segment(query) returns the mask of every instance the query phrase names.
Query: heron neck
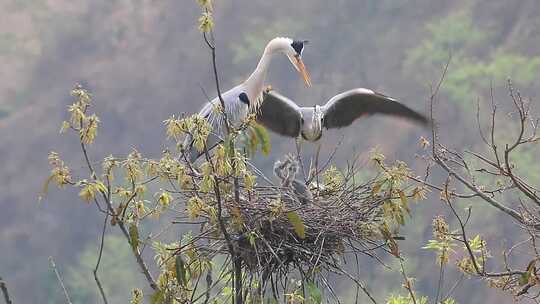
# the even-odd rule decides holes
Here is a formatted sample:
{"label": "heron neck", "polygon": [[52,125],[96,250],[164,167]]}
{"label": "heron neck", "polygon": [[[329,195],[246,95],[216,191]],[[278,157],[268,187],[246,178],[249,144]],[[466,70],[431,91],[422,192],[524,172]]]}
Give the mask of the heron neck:
{"label": "heron neck", "polygon": [[252,99],[258,99],[258,97],[262,92],[266,75],[267,70],[273,54],[267,46],[256,68],[248,78],[245,82],[246,87],[250,89],[249,96]]}

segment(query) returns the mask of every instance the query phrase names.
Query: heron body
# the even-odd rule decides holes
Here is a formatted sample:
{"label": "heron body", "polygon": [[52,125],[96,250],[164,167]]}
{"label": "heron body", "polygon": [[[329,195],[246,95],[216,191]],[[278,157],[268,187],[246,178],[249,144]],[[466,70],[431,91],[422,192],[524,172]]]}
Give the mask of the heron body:
{"label": "heron body", "polygon": [[292,100],[274,91],[264,92],[263,100],[257,117],[258,121],[273,132],[289,137],[302,138],[308,141],[317,142],[323,135],[323,129],[343,128],[350,125],[358,118],[369,115],[381,114],[404,118],[424,125],[429,124],[429,120],[423,115],[411,109],[393,98],[387,96],[365,88],[357,88],[339,94],[333,97],[325,105],[316,105],[312,107],[300,107]]}
{"label": "heron body", "polygon": [[[230,123],[234,127],[238,127],[245,119],[250,112],[255,113],[259,109],[263,99],[263,92],[265,76],[272,58],[274,54],[281,53],[286,55],[305,81],[306,85],[310,86],[311,82],[310,78],[301,58],[306,41],[294,40],[287,38],[278,37],[273,39],[267,44],[256,68],[244,82],[221,94],[224,104],[224,110]],[[225,122],[223,116],[220,112],[214,109],[221,104],[221,100],[217,97],[205,104],[198,114],[205,118],[211,125],[212,131],[207,140],[206,147],[209,150],[222,141],[224,137],[226,129]],[[184,151],[189,161],[194,162],[202,154],[193,147],[193,139],[188,135],[183,143]]]}
{"label": "heron body", "polygon": [[324,114],[322,109],[318,104],[313,107],[300,107],[301,121],[301,125],[300,134],[303,139],[310,141],[318,141],[322,136],[322,123]]}

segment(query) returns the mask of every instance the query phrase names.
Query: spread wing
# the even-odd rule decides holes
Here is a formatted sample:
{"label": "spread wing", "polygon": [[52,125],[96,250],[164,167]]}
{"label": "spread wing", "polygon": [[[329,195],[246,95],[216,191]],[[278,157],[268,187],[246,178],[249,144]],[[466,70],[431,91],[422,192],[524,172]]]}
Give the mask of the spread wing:
{"label": "spread wing", "polygon": [[332,97],[323,108],[324,116],[323,124],[326,129],[347,127],[357,119],[363,116],[377,114],[389,115],[403,118],[425,125],[429,124],[429,119],[392,98],[368,89],[360,88],[347,91]]}
{"label": "spread wing", "polygon": [[257,115],[257,121],[267,128],[274,132],[284,136],[294,137],[298,137],[300,133],[302,117],[300,109],[293,101],[282,95],[281,95],[274,91],[272,91],[263,93],[263,100]]}

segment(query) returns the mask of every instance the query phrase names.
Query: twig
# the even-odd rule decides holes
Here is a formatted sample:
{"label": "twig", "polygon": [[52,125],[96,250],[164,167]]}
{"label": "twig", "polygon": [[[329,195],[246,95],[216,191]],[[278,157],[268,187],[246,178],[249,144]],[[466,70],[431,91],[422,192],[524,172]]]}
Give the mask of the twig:
{"label": "twig", "polygon": [[[151,288],[156,291],[159,289],[140,253],[138,249],[132,250],[137,262],[146,278]],[[108,209],[111,214],[115,214],[115,211],[112,205],[111,198],[111,190],[109,178],[107,176],[107,190],[106,192],[99,190],[106,204]],[[91,174],[93,179],[97,179],[96,178],[95,172],[89,158],[85,145],[81,140],[81,148],[83,152],[86,161],[87,167]],[[123,220],[119,218],[118,221],[118,226],[124,235],[127,241],[130,242],[130,238],[129,233],[124,224]],[[125,208],[127,210],[127,204]]]}
{"label": "twig", "polygon": [[104,303],[109,304],[108,303],[104,290],[100,281],[97,274],[101,260],[104,247],[104,241],[105,233],[109,217],[109,213],[107,213],[105,217],[102,231],[98,257],[95,267],[93,271],[94,278],[98,287],[99,290]]}
{"label": "twig", "polygon": [[444,275],[444,264],[442,261],[440,264],[440,270],[439,275],[438,286],[436,294],[435,303],[439,303],[439,298],[443,287]]}
{"label": "twig", "polygon": [[2,291],[6,304],[12,304],[12,302],[10,298],[6,284],[2,277],[0,277],[0,288]]}
{"label": "twig", "polygon": [[64,296],[68,304],[72,304],[70,297],[67,290],[59,273],[56,267],[56,265],[52,256],[50,256],[49,259],[50,265],[52,268],[61,287],[63,291]]}
{"label": "twig", "polygon": [[404,285],[403,283],[404,288],[408,291],[410,296],[413,303],[413,304],[417,304],[416,297],[412,287],[411,280],[412,279],[409,279],[406,273],[405,268],[403,263],[403,259],[400,255],[398,258],[398,259],[400,263],[401,271],[402,275],[404,279]]}

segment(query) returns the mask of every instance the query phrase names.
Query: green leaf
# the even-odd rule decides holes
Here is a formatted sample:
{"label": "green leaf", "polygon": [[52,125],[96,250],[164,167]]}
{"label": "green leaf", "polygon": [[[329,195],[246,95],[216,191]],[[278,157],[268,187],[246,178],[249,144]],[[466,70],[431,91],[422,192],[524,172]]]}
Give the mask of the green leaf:
{"label": "green leaf", "polygon": [[313,303],[319,304],[322,303],[322,294],[320,290],[316,285],[314,282],[308,282],[306,285],[309,295],[310,299],[314,302]]}
{"label": "green leaf", "polygon": [[263,155],[268,156],[270,152],[271,148],[269,135],[268,132],[265,127],[259,124],[253,122],[252,126],[259,140],[261,147],[261,151]]}
{"label": "green leaf", "polygon": [[153,304],[161,304],[165,302],[165,294],[163,290],[159,290],[152,294],[152,295],[150,299],[150,303]]}
{"label": "green leaf", "polygon": [[96,181],[95,186],[95,188],[99,191],[103,193],[106,193],[107,192],[107,188],[103,182],[101,181]]}
{"label": "green leaf", "polygon": [[138,248],[139,242],[139,236],[138,229],[136,225],[137,224],[132,223],[129,227],[129,229],[130,243],[134,251],[135,249],[135,252]]}
{"label": "green leaf", "polygon": [[80,190],[79,195],[79,196],[83,201],[88,203],[95,198],[95,185],[90,183],[91,184],[87,184]]}
{"label": "green leaf", "polygon": [[163,191],[159,197],[159,201],[162,206],[165,207],[169,206],[169,204],[172,198],[170,194],[166,191]]}
{"label": "green leaf", "polygon": [[225,286],[227,287],[224,287],[221,293],[224,297],[227,297],[232,295],[232,288],[229,286]]}
{"label": "green leaf", "polygon": [[288,212],[287,213],[287,217],[293,226],[295,231],[295,232],[299,238],[304,239],[305,237],[305,226],[302,219],[300,217],[296,212],[292,211]]}
{"label": "green leaf", "polygon": [[400,189],[399,194],[402,208],[404,208],[407,213],[410,214],[410,209],[408,205],[408,201],[407,197],[403,191],[401,190]]}
{"label": "green leaf", "polygon": [[185,265],[185,263],[180,254],[178,254],[175,259],[176,278],[179,285],[186,287],[188,282],[187,275],[187,271]]}
{"label": "green leaf", "polygon": [[481,235],[476,235],[474,238],[469,240],[469,244],[472,250],[476,252],[480,251],[482,246],[482,240],[480,236]]}
{"label": "green leaf", "polygon": [[532,275],[535,268],[535,266],[536,260],[532,260],[528,265],[527,270],[524,274],[522,274],[519,280],[519,285],[522,286],[526,285],[528,283],[531,276]]}
{"label": "green leaf", "polygon": [[207,33],[211,31],[213,27],[214,23],[213,22],[213,18],[210,12],[206,12],[202,14],[198,21],[199,21],[199,30],[202,32]]}
{"label": "green leaf", "polygon": [[71,125],[70,124],[68,121],[63,121],[60,131],[61,135],[62,133],[66,133],[64,132],[69,129]]}

